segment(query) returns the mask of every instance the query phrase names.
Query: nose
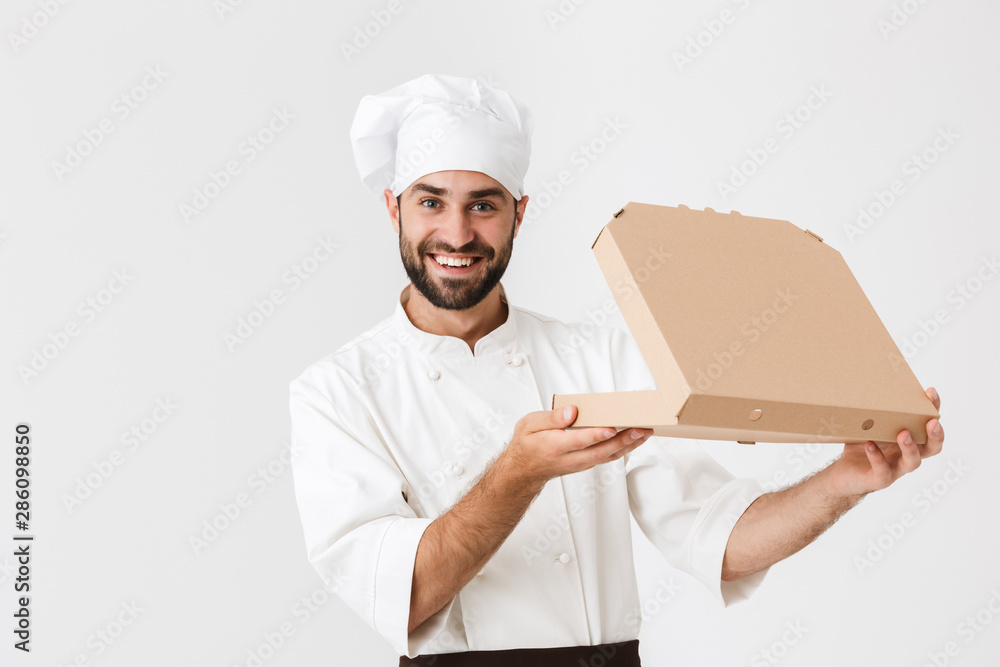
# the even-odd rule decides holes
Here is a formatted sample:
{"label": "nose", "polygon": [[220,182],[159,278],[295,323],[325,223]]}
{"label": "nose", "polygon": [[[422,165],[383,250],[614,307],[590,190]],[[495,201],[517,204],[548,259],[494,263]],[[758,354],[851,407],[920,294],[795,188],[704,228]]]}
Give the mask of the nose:
{"label": "nose", "polygon": [[454,207],[442,216],[438,230],[438,237],[456,249],[461,247],[473,240],[475,236],[472,217],[469,212],[460,207]]}

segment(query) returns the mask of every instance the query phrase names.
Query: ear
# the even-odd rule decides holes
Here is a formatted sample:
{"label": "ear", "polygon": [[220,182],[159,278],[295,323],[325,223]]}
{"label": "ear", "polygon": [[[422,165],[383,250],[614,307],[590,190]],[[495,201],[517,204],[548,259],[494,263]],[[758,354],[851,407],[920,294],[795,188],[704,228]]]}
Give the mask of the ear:
{"label": "ear", "polygon": [[516,204],[516,220],[514,232],[515,239],[523,219],[529,199],[528,195],[524,195]]}
{"label": "ear", "polygon": [[399,217],[399,209],[397,200],[390,189],[386,188],[383,193],[387,210],[391,219],[394,231],[398,235],[400,234]]}

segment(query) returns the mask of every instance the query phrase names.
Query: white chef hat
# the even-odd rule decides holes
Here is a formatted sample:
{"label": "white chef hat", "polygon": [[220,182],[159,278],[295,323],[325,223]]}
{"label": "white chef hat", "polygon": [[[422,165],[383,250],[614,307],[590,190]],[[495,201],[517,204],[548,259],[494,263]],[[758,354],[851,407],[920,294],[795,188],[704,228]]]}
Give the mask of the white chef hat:
{"label": "white chef hat", "polygon": [[415,181],[426,174],[447,170],[465,170],[482,172],[498,181],[517,199],[522,198],[524,177],[528,167],[533,122],[530,110],[506,92],[467,78],[442,75],[424,75],[377,95],[366,95],[360,102],[350,132],[356,163],[363,182],[370,190],[379,195],[388,187],[396,197]]}

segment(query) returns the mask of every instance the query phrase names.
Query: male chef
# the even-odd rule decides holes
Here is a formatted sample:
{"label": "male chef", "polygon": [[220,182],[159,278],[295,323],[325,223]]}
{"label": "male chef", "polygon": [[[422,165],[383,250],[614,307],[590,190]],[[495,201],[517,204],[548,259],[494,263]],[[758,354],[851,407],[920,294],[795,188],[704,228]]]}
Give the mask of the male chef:
{"label": "male chef", "polygon": [[[409,279],[390,316],[305,370],[290,386],[295,488],[310,560],[333,590],[401,655],[399,665],[638,665],[639,602],[632,554],[629,513],[670,563],[696,577],[722,605],[744,599],[759,585],[769,566],[804,547],[869,492],[885,487],[943,448],[943,432],[936,418],[927,422],[927,444],[918,446],[904,430],[894,446],[881,449],[873,443],[846,445],[843,455],[824,470],[788,489],[766,494],[755,480],[734,478],[691,441],[650,442],[650,429],[572,428],[576,409],[550,410],[552,395],[649,389],[656,384],[629,334],[611,327],[596,334],[510,304],[501,282],[529,198],[524,191],[532,127],[531,113],[507,93],[466,78],[427,75],[361,101],[350,134],[363,183],[383,198]],[[550,249],[551,262],[559,262],[559,248]],[[930,388],[927,396],[939,407],[938,394]]]}

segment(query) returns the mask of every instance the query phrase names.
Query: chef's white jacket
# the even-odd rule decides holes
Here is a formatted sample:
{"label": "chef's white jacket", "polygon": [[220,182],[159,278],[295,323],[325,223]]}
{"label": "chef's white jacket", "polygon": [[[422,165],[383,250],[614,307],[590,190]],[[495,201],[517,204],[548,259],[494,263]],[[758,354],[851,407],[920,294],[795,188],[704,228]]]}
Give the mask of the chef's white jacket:
{"label": "chef's white jacket", "polygon": [[633,562],[629,513],[669,562],[699,579],[724,605],[746,597],[758,586],[766,571],[732,582],[721,581],[721,562],[733,524],[763,490],[754,479],[735,479],[693,442],[654,437],[622,460],[550,480],[501,548],[449,604],[408,635],[407,622],[415,551],[426,527],[458,501],[509,440],[516,422],[526,413],[551,409],[552,395],[655,388],[655,383],[632,337],[620,329],[568,324],[510,305],[507,321],[475,343],[475,353],[460,338],[430,334],[413,327],[401,305],[410,295],[406,287],[392,315],[310,367],[290,384],[294,484],[310,561],[333,590],[399,653],[409,655],[476,650],[591,645],[636,639],[641,613]]}

